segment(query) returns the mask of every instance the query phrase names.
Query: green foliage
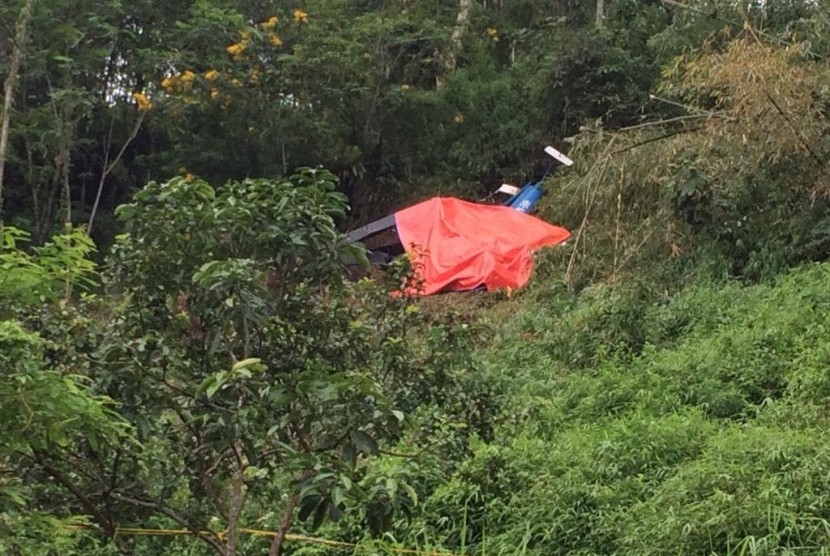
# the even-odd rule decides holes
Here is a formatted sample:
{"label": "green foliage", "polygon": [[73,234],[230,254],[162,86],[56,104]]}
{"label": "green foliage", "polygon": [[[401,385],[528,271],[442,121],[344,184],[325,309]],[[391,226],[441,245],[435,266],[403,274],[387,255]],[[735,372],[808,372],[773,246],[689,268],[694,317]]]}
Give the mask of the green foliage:
{"label": "green foliage", "polygon": [[[649,119],[677,115],[677,106],[651,101],[665,65],[674,63],[676,55],[698,53],[705,43],[721,49],[741,30],[745,18],[770,44],[797,43],[805,60],[820,61],[827,48],[827,16],[812,2],[769,2],[742,9],[722,1],[691,9],[637,0],[607,2],[603,24],[593,25],[596,3],[531,0],[510,3],[474,2],[466,18],[458,19],[460,3],[398,0],[322,0],[307,6],[275,0],[239,3],[222,0],[191,0],[170,5],[150,0],[129,3],[89,0],[37,3],[11,122],[6,192],[8,216],[20,227],[34,230],[37,243],[45,241],[60,222],[87,222],[96,206],[96,238],[107,247],[118,230],[111,212],[148,180],[165,181],[171,176],[195,174],[212,183],[249,178],[287,177],[296,167],[324,165],[340,178],[339,188],[351,198],[353,222],[366,220],[437,190],[475,198],[503,180],[538,177],[542,167],[540,145],[574,136],[586,124],[615,129]],[[19,5],[0,9],[0,38],[13,28]]]}
{"label": "green foliage", "polygon": [[292,284],[304,280],[322,281],[335,275],[342,266],[339,256],[348,247],[333,225],[332,218],[343,216],[346,208],[345,197],[333,191],[335,178],[329,173],[319,170],[305,170],[286,181],[250,180],[228,184],[217,194],[205,181],[176,178],[162,185],[153,182],[136,194],[135,202],[119,208],[118,215],[125,223],[126,233],[114,250],[120,258],[119,278],[124,284],[159,293],[186,292],[191,281],[209,291],[211,276],[220,270],[215,264],[204,268],[195,276],[195,270],[212,261],[239,259],[235,264],[242,264],[245,258],[261,261],[259,271],[271,266],[279,275],[280,284]]}
{"label": "green foliage", "polygon": [[82,230],[74,229],[53,237],[51,241],[42,246],[34,248],[30,253],[21,249],[18,245],[27,243],[30,237],[28,233],[12,227],[0,227],[0,315],[15,306],[32,305],[42,300],[53,301],[66,293],[67,285],[76,284],[86,287],[94,284],[95,263],[88,258],[95,250],[94,244]]}
{"label": "green foliage", "polygon": [[[18,227],[0,229],[0,334],[0,550],[14,554],[262,554],[269,540],[236,534],[238,526],[317,534],[363,544],[356,552],[381,553],[387,544],[485,554],[820,554],[828,544],[827,325],[826,262],[830,235],[826,211],[828,17],[816,2],[769,1],[742,7],[720,2],[685,7],[637,0],[608,1],[602,25],[593,25],[595,2],[475,2],[466,16],[457,3],[399,0],[323,0],[310,4],[205,0],[176,2],[38,1],[12,113],[5,188],[6,214]],[[481,301],[418,301],[395,295],[371,280],[348,282],[346,265],[366,260],[338,231],[338,225],[371,218],[428,193],[476,196],[499,182],[540,175],[539,145],[567,141],[576,165],[549,181],[539,215],[575,231],[571,244],[541,257],[529,292]],[[58,223],[86,222],[99,201],[96,235],[109,257],[100,269],[90,261],[95,245],[78,227],[53,236]],[[118,525],[213,531],[198,538],[123,538]],[[0,49],[7,53],[20,2],[0,7]],[[397,287],[411,280],[411,269],[401,260],[387,280]],[[294,554],[330,554],[336,548],[296,544]],[[87,534],[65,529],[80,514],[92,528]]]}
{"label": "green foliage", "polygon": [[[214,183],[245,177],[287,176],[292,168],[324,164],[342,178],[341,189],[349,195],[360,220],[404,199],[420,195],[416,184],[463,181],[459,193],[474,194],[476,180],[494,181],[505,168],[530,173],[536,164],[528,161],[545,137],[571,135],[584,118],[601,118],[610,110],[622,122],[635,110],[657,69],[628,63],[631,54],[646,47],[639,37],[628,44],[609,38],[598,39],[602,52],[593,66],[602,81],[545,80],[546,75],[583,70],[572,51],[581,40],[586,5],[557,4],[555,8],[538,2],[503,10],[491,6],[475,9],[468,26],[452,39],[457,19],[456,7],[432,2],[325,0],[306,7],[275,1],[239,4],[218,0],[199,0],[169,6],[153,2],[54,2],[37,5],[11,128],[9,210],[18,225],[36,228],[38,243],[45,240],[58,221],[85,221],[98,200],[102,226],[116,227],[108,214],[147,178],[161,180],[177,173],[194,173]],[[618,37],[636,26],[630,22],[656,22],[653,14],[642,17],[631,7],[624,23],[610,34]],[[448,52],[458,49],[458,72],[446,67]],[[18,10],[0,11],[3,22],[12,22]],[[649,33],[660,29],[660,24],[640,23]],[[100,230],[107,244],[115,230]],[[306,15],[296,20],[292,11],[300,7]],[[632,67],[637,76],[625,77]]]}
{"label": "green foliage", "polygon": [[76,449],[80,445],[99,446],[129,437],[129,428],[114,411],[112,399],[92,394],[87,379],[74,368],[58,368],[48,354],[55,347],[39,334],[26,328],[36,305],[42,313],[59,312],[54,301],[69,293],[73,285],[90,285],[94,264],[85,257],[94,247],[84,232],[73,230],[28,253],[18,248],[18,243],[28,238],[27,234],[12,228],[2,228],[2,249],[0,255],[1,308],[5,317],[18,316],[20,320],[0,320],[0,419],[4,424],[4,434],[0,444],[0,533],[0,549],[9,554],[37,554],[65,552],[75,546],[81,538],[63,529],[65,525],[79,522],[69,512],[57,507],[45,511],[37,499],[41,490],[29,481],[33,463],[42,461],[43,455]]}
{"label": "green foliage", "polygon": [[799,262],[826,258],[824,164],[827,151],[826,85],[822,77],[825,61],[806,62],[798,56],[804,49],[768,47],[749,29],[721,45],[709,45],[704,52],[680,56],[665,68],[654,101],[678,110],[671,118],[635,125],[616,132],[588,126],[575,138],[571,157],[577,162],[569,173],[548,181],[551,198],[541,204],[540,214],[576,231],[572,251],[559,257],[569,257],[564,279],[569,287],[578,290],[601,278],[614,282],[630,275],[654,289],[669,287],[669,291],[698,275],[737,276],[751,282],[769,280]]}
{"label": "green foliage", "polygon": [[[345,264],[364,257],[336,230],[333,218],[344,215],[345,198],[334,190],[334,176],[324,170],[304,170],[289,179],[230,182],[217,192],[205,181],[176,178],[165,184],[150,183],[117,212],[127,232],[118,238],[106,279],[108,298],[121,300],[116,307],[101,307],[92,300],[82,310],[97,311],[101,324],[81,314],[71,317],[71,323],[41,315],[35,319],[56,344],[51,357],[60,364],[84,367],[97,391],[120,402],[120,414],[134,426],[140,445],[121,441],[41,454],[38,464],[65,479],[79,509],[89,513],[105,532],[121,521],[155,522],[160,527],[212,528],[228,535],[202,539],[217,552],[230,555],[242,546],[233,530],[260,519],[261,527],[277,530],[283,518],[290,524],[295,504],[299,521],[316,530],[326,519],[337,520],[349,507],[369,508],[357,518],[378,533],[389,527],[391,517],[412,509],[400,504],[397,492],[413,494],[414,488],[388,474],[366,473],[371,460],[391,445],[418,443],[431,436],[445,453],[464,448],[472,429],[487,431],[494,417],[485,391],[471,385],[468,356],[472,346],[465,326],[455,331],[440,320],[430,323],[407,296],[396,296],[369,280],[347,282]],[[77,493],[105,491],[100,504]],[[276,509],[288,517],[274,513],[271,501],[282,501]],[[75,351],[64,347],[74,335]],[[101,467],[108,469],[106,477],[95,473]]]}
{"label": "green foliage", "polygon": [[0,514],[0,549],[6,554],[12,554],[16,556],[36,556],[46,554],[76,554],[78,547],[83,541],[85,536],[69,529],[72,527],[86,525],[86,521],[78,518],[58,519],[48,513],[35,512],[22,516],[13,510],[6,510]]}
{"label": "green foliage", "polygon": [[[399,538],[455,538],[465,530],[466,542],[482,549],[531,554],[687,554],[796,553],[800,550],[818,554],[826,544],[828,446],[820,432],[826,424],[827,289],[830,266],[823,264],[796,269],[772,285],[754,285],[698,283],[660,301],[637,288],[607,287],[575,296],[562,291],[549,301],[531,300],[488,353],[486,372],[512,384],[493,442],[476,444],[473,457],[455,470],[450,479],[424,499],[428,513],[411,524],[400,523]],[[643,347],[632,353],[630,340],[634,330]],[[465,529],[455,517],[469,514]]]}
{"label": "green foliage", "polygon": [[[348,281],[346,265],[365,260],[365,255],[347,242],[334,225],[347,209],[343,195],[334,191],[335,177],[327,171],[305,169],[288,179],[231,181],[218,191],[202,180],[178,177],[165,184],[151,183],[118,211],[126,232],[118,237],[98,295],[71,296],[73,286],[92,284],[91,240],[77,230],[25,253],[18,248],[26,234],[7,228],[3,253],[4,307],[19,320],[0,322],[0,361],[5,379],[0,382],[0,416],[11,429],[0,446],[1,496],[13,507],[0,518],[3,531],[25,528],[26,534],[0,540],[22,554],[43,537],[39,524],[86,514],[93,528],[112,536],[119,524],[216,530],[217,536],[203,538],[204,547],[224,555],[256,552],[263,540],[240,538],[234,530],[245,525],[276,529],[296,517],[310,531],[349,513],[346,521],[381,535],[399,516],[412,515],[419,502],[417,487],[387,459],[372,467],[383,452],[431,442],[431,451],[410,454],[414,465],[464,452],[471,434],[491,434],[495,408],[491,390],[474,378],[470,359],[476,328],[424,315],[409,297],[395,295],[370,280]],[[125,549],[69,533],[58,526],[47,542],[70,551],[77,541],[94,550]],[[406,286],[413,278],[405,260],[393,266],[392,284]],[[142,550],[162,550],[161,541],[138,542]]]}
{"label": "green foliage", "polygon": [[93,444],[98,441],[98,433],[113,434],[116,429],[102,428],[102,424],[112,420],[113,414],[105,408],[106,399],[89,398],[83,385],[83,377],[54,373],[43,368],[43,344],[38,336],[25,330],[15,321],[3,321],[0,325],[0,345],[2,352],[0,363],[5,370],[5,378],[0,389],[0,395],[4,401],[0,415],[8,426],[10,434],[4,438],[3,449],[13,451],[29,448],[36,450],[48,449],[52,446],[65,446],[80,434],[89,435],[86,440]]}

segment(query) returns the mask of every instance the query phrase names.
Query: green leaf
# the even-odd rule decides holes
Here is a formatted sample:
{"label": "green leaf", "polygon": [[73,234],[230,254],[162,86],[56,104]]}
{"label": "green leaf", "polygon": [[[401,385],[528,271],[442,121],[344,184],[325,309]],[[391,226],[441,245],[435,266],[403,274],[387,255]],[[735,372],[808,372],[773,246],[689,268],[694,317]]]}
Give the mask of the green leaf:
{"label": "green leaf", "polygon": [[343,512],[340,506],[334,504],[330,504],[329,509],[328,516],[330,521],[335,522],[339,520],[343,513]]}
{"label": "green leaf", "polygon": [[301,500],[300,504],[300,508],[298,513],[298,517],[300,521],[305,521],[311,514],[317,506],[320,501],[320,497],[316,494],[312,494],[305,497]]}
{"label": "green leaf", "polygon": [[357,451],[355,446],[353,443],[349,443],[344,447],[343,452],[343,458],[348,462],[351,467],[355,467],[357,460]]}
{"label": "green leaf", "polygon": [[261,362],[261,358],[249,358],[238,362],[232,366],[232,371],[237,371],[241,369],[251,368],[251,370],[260,370],[257,368]]}
{"label": "green leaf", "polygon": [[385,484],[386,489],[389,494],[390,498],[394,499],[396,495],[398,488],[398,483],[395,479],[390,477],[386,479]]}
{"label": "green leaf", "polygon": [[402,483],[401,486],[407,494],[411,500],[414,505],[418,504],[419,497],[418,497],[417,493],[412,486],[406,483]]}
{"label": "green leaf", "polygon": [[27,501],[25,497],[15,488],[0,488],[0,497],[7,497],[10,501],[16,505],[21,506],[25,505]]}
{"label": "green leaf", "polygon": [[325,519],[330,503],[329,499],[323,497],[320,501],[316,509],[312,524],[312,529],[315,530],[319,528],[322,524]]}
{"label": "green leaf", "polygon": [[350,438],[357,450],[366,454],[373,455],[378,455],[378,446],[376,442],[373,438],[363,431],[356,430],[350,432]]}
{"label": "green leaf", "polygon": [[344,490],[338,486],[334,486],[331,492],[331,496],[332,504],[338,506],[344,502],[346,498]]}

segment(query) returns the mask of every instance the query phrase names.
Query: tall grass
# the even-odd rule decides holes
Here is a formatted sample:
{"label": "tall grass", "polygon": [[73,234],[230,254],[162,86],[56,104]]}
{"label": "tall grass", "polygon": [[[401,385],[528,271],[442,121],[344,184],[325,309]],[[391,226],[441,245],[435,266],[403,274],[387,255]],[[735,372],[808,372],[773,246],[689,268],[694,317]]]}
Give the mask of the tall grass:
{"label": "tall grass", "polygon": [[[420,521],[418,536],[473,553],[482,549],[486,529],[488,554],[564,555],[569,554],[730,554],[824,554],[830,546],[830,439],[825,432],[830,414],[830,264],[812,264],[793,271],[772,284],[748,286],[737,283],[700,283],[663,298],[635,288],[602,286],[576,294],[524,302],[483,356],[487,376],[500,381],[505,409],[492,442],[475,442],[472,458],[427,497],[423,513],[456,518]],[[400,523],[398,536],[405,544],[412,522]]]}

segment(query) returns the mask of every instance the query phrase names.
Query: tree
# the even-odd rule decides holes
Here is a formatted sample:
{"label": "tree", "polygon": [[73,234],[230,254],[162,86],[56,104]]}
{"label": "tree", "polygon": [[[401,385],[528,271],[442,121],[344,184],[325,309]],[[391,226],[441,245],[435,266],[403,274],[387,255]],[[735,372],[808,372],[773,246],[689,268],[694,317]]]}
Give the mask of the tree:
{"label": "tree", "polygon": [[[4,424],[4,433],[0,443],[0,505],[5,509],[0,515],[0,548],[5,554],[39,554],[48,546],[68,548],[74,544],[62,527],[79,519],[58,508],[44,509],[38,499],[45,485],[30,481],[32,468],[41,466],[58,484],[71,485],[65,475],[43,462],[49,453],[77,450],[85,444],[95,446],[129,436],[129,429],[113,410],[111,399],[91,394],[88,382],[74,369],[59,369],[51,365],[46,354],[50,347],[40,334],[27,329],[28,314],[35,310],[47,312],[58,309],[54,302],[63,298],[67,283],[87,284],[94,265],[86,257],[93,247],[88,237],[79,230],[59,236],[30,254],[21,250],[18,245],[28,237],[25,233],[11,228],[0,228],[0,372],[0,417]],[[88,503],[81,513],[96,513],[97,509]]]}
{"label": "tree", "polygon": [[[117,242],[107,280],[112,294],[124,300],[99,323],[87,318],[73,330],[87,356],[55,355],[55,359],[82,361],[98,392],[118,401],[120,415],[134,426],[138,443],[114,438],[105,443],[37,452],[35,468],[59,480],[70,507],[87,515],[108,535],[115,523],[156,521],[189,530],[218,555],[231,556],[243,549],[239,529],[266,513],[274,516],[266,523],[279,532],[268,551],[276,556],[296,515],[316,527],[326,518],[337,519],[350,503],[368,499],[358,480],[367,459],[380,453],[385,443],[396,442],[405,428],[406,414],[437,401],[440,393],[454,383],[455,364],[465,352],[458,348],[452,358],[435,354],[450,350],[443,333],[426,342],[411,342],[413,333],[430,336],[429,326],[406,297],[394,296],[371,281],[346,281],[343,264],[363,257],[335,228],[333,218],[344,216],[345,198],[334,191],[334,175],[322,170],[304,170],[285,181],[251,180],[228,183],[218,192],[203,180],[176,178],[164,184],[150,183],[118,212],[127,232]],[[378,529],[388,518],[388,510],[374,511]],[[40,322],[43,330],[63,330],[56,320]]]}
{"label": "tree", "polygon": [[27,38],[27,32],[34,5],[34,0],[26,0],[16,23],[11,56],[11,63],[4,84],[4,94],[2,118],[0,122],[0,215],[2,215],[3,203],[4,171],[8,146],[8,135],[15,88],[22,59],[24,55],[24,48]]}

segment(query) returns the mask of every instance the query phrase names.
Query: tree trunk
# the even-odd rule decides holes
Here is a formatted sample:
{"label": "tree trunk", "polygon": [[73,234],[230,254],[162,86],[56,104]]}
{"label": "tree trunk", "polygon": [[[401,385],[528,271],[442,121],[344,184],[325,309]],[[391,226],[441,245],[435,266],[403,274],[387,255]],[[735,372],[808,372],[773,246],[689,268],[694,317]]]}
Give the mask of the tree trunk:
{"label": "tree trunk", "polygon": [[70,146],[71,138],[64,136],[60,146],[60,151],[58,156],[61,162],[62,178],[62,188],[64,193],[63,202],[65,206],[64,228],[68,228],[72,222],[71,195],[70,181],[71,159]]}
{"label": "tree trunk", "polygon": [[238,537],[238,523],[243,509],[245,496],[244,481],[244,468],[240,466],[235,472],[231,482],[231,492],[227,523],[225,556],[235,556]]}
{"label": "tree trunk", "polygon": [[[291,496],[283,513],[277,533],[273,540],[269,550],[268,556],[280,556],[282,546],[291,523],[295,509],[299,501],[299,492],[295,491]],[[314,473],[310,468],[304,472],[299,481],[304,481],[312,477]]]}
{"label": "tree trunk", "polygon": [[596,26],[602,26],[604,18],[604,0],[597,0],[596,9]]}
{"label": "tree trunk", "polygon": [[279,529],[270,547],[268,556],[280,556],[282,546],[293,516],[293,513],[299,501],[299,493],[294,493],[289,500],[280,522]]}
{"label": "tree trunk", "polygon": [[445,81],[446,77],[454,71],[457,65],[457,59],[463,48],[463,39],[470,22],[473,0],[459,0],[459,4],[456,21],[450,39],[450,43],[447,48],[441,55],[443,63],[443,70],[440,75],[436,79],[436,88],[440,88]]}
{"label": "tree trunk", "polygon": [[2,123],[0,123],[0,219],[3,212],[3,200],[4,170],[8,145],[8,137],[10,121],[10,116],[13,100],[14,89],[17,79],[22,58],[24,54],[23,48],[26,40],[27,28],[32,16],[34,0],[26,0],[17,21],[9,72],[4,84],[4,97]]}

